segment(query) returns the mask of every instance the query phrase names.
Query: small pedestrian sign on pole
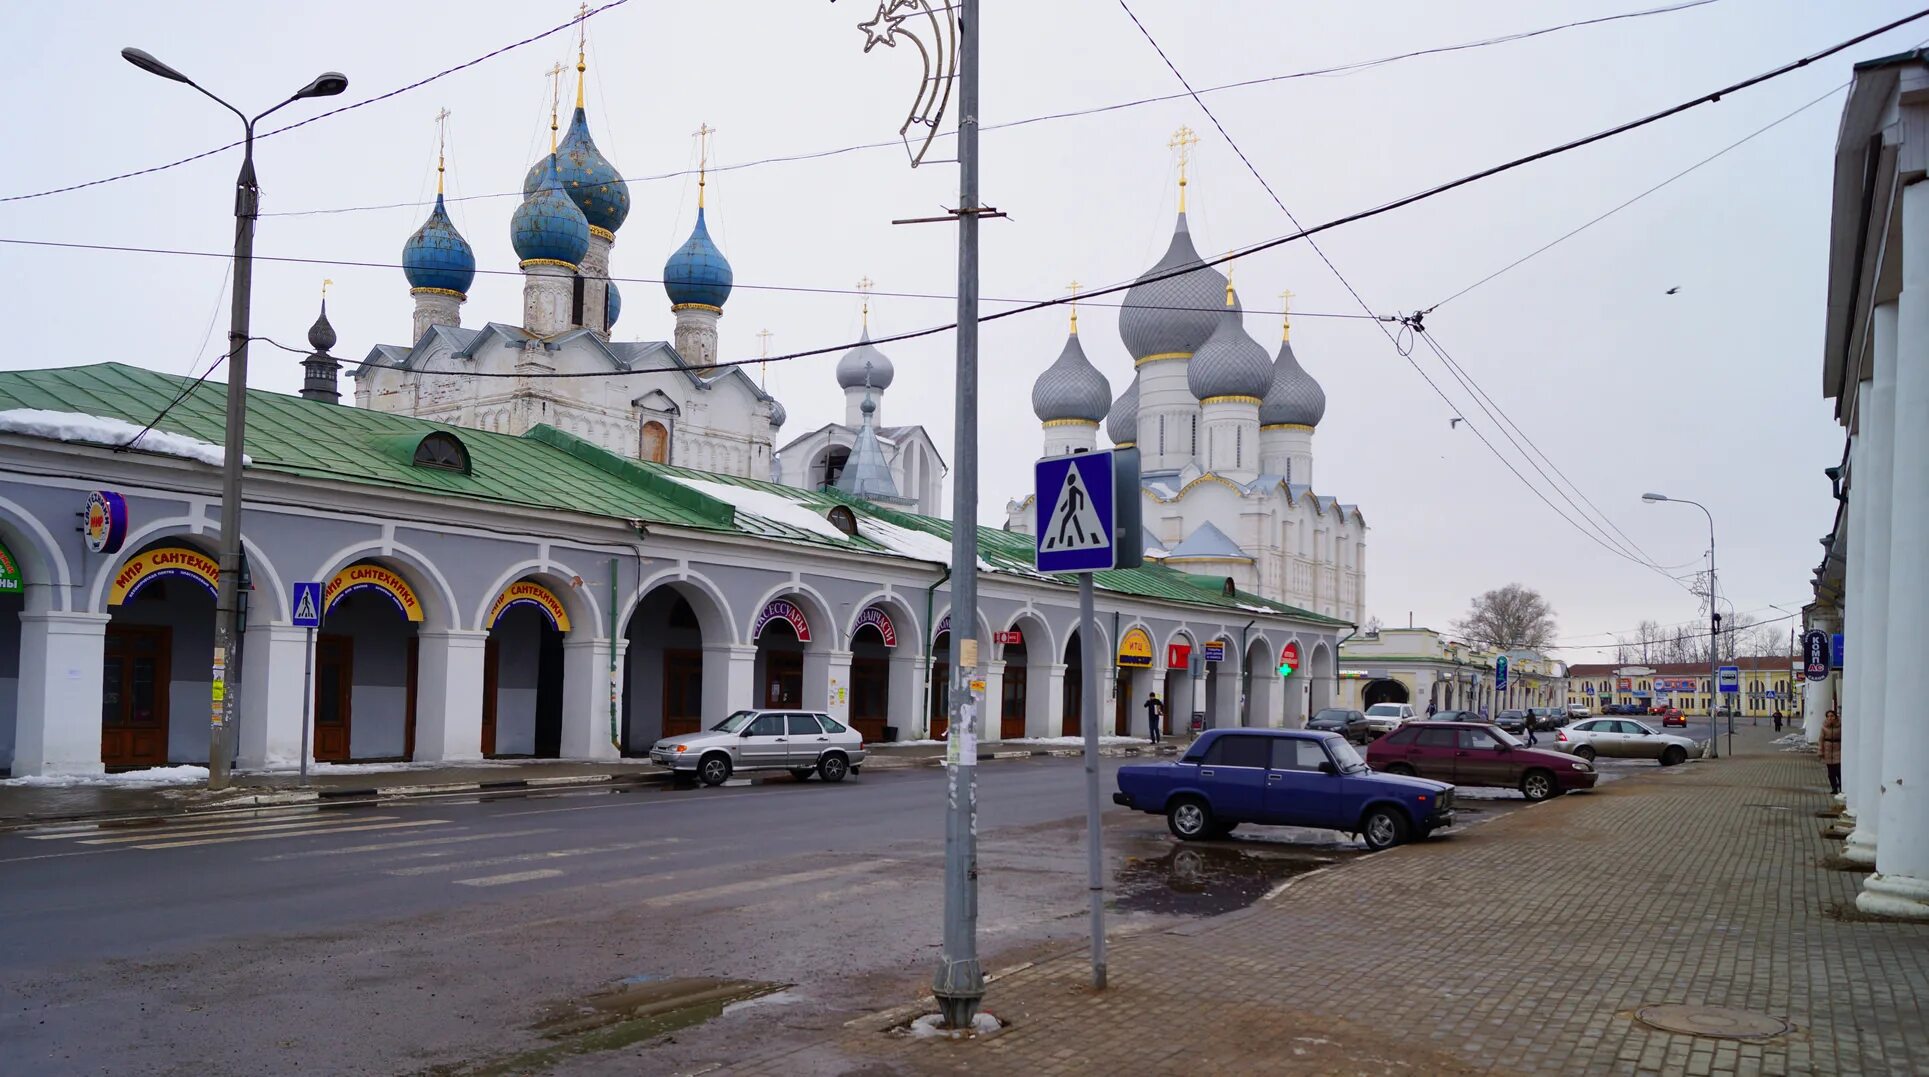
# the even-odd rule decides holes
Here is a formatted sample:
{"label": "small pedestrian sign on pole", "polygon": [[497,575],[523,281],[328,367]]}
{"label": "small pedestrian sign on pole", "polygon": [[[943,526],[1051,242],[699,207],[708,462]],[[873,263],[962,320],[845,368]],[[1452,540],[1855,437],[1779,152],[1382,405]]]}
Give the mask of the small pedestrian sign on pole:
{"label": "small pedestrian sign on pole", "polygon": [[1738,693],[1740,689],[1740,672],[1738,666],[1730,665],[1718,667],[1717,672],[1718,689],[1720,693]]}
{"label": "small pedestrian sign on pole", "polygon": [[296,627],[311,628],[318,628],[322,621],[322,583],[313,581],[306,581],[294,583],[292,624]]}
{"label": "small pedestrian sign on pole", "polygon": [[1113,569],[1115,562],[1113,523],[1115,498],[1112,453],[1092,452],[1039,460],[1036,465],[1036,565],[1041,572],[1071,573]]}

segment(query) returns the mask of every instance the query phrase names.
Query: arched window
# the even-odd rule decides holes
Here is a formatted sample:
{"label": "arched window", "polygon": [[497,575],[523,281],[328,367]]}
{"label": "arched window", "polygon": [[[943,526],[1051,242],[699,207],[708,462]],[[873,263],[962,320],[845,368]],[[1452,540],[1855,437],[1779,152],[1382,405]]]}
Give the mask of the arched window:
{"label": "arched window", "polygon": [[643,460],[656,463],[668,463],[668,437],[667,428],[655,419],[643,423],[641,438],[641,456]]}
{"label": "arched window", "polygon": [[412,462],[415,466],[447,470],[467,474],[471,471],[470,458],[465,446],[454,434],[438,430],[423,437],[415,449]]}

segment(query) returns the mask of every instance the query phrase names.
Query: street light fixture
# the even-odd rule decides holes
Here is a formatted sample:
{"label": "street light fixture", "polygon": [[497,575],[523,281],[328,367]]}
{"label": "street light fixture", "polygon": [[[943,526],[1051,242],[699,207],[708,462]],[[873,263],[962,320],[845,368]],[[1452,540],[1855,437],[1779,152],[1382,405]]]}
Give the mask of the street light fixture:
{"label": "street light fixture", "polygon": [[[1720,758],[1716,720],[1717,702],[1720,698],[1719,685],[1719,653],[1717,643],[1719,636],[1720,616],[1716,596],[1715,527],[1711,512],[1701,503],[1687,499],[1674,498],[1658,493],[1643,493],[1641,500],[1648,503],[1672,502],[1692,505],[1702,511],[1708,520],[1710,531],[1709,566],[1710,644],[1710,725],[1709,758]],[[1732,754],[1732,723],[1730,729],[1730,754]]]}
{"label": "street light fixture", "polygon": [[242,568],[241,523],[242,466],[246,415],[247,348],[250,332],[252,251],[259,192],[253,162],[254,128],[260,120],[296,100],[340,95],[349,85],[345,75],[332,71],[321,73],[293,95],[252,118],[143,49],[127,47],[120,53],[130,64],[153,75],[190,86],[234,113],[244,124],[244,157],[236,181],[233,283],[228,359],[216,631],[213,652],[212,714],[209,755],[209,789],[222,789],[228,784],[229,757],[228,738],[238,712],[238,691],[227,686],[230,679],[239,684],[240,591]]}

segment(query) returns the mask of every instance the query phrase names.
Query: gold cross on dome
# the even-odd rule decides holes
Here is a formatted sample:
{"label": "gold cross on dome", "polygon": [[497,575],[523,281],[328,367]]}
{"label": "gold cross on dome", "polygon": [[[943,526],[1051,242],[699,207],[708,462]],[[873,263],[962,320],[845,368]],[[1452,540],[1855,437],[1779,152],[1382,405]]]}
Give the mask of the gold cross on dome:
{"label": "gold cross on dome", "polygon": [[552,81],[552,104],[550,128],[551,132],[551,152],[555,154],[557,147],[558,113],[560,94],[560,80],[565,69],[563,64],[559,60],[553,67],[544,73]]}
{"label": "gold cross on dome", "polygon": [[1279,293],[1279,297],[1282,301],[1282,340],[1290,338],[1290,300],[1295,294],[1289,289]]}
{"label": "gold cross on dome", "polygon": [[756,335],[760,340],[762,357],[768,358],[770,351],[770,341],[774,335],[771,331],[766,328],[759,331]]}
{"label": "gold cross on dome", "polygon": [[1077,298],[1081,285],[1077,280],[1073,280],[1066,284],[1071,296],[1070,307],[1070,325],[1072,334],[1076,334],[1078,322]]}
{"label": "gold cross on dome", "polygon": [[1197,144],[1199,139],[1196,133],[1188,126],[1182,124],[1174,133],[1168,143],[1168,148],[1178,150],[1178,161],[1179,209],[1182,214],[1185,210],[1185,189],[1187,185],[1187,176],[1186,172],[1190,157],[1190,147]]}
{"label": "gold cross on dome", "polygon": [[718,132],[706,123],[701,124],[698,130],[692,133],[692,137],[698,139],[700,152],[699,173],[699,209],[703,208],[705,200],[705,190],[707,179],[707,149],[709,137]]}
{"label": "gold cross on dome", "polygon": [[856,289],[864,296],[861,308],[864,328],[868,328],[868,296],[876,283],[867,276],[863,276],[855,285]]}
{"label": "gold cross on dome", "polygon": [[438,137],[438,194],[443,194],[443,175],[445,167],[446,120],[451,116],[451,112],[445,108],[441,108],[435,117]]}

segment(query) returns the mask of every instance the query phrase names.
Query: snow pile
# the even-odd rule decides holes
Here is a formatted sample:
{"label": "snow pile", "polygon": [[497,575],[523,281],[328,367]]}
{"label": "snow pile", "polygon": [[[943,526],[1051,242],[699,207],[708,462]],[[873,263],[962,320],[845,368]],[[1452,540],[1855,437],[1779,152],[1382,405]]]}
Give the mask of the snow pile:
{"label": "snow pile", "polygon": [[981,1012],[975,1015],[969,1029],[949,1029],[942,1027],[943,1018],[941,1014],[930,1014],[917,1018],[907,1027],[906,1032],[910,1037],[916,1039],[986,1037],[999,1033],[1003,1028],[1003,1023],[989,1013]]}
{"label": "snow pile", "polygon": [[[120,419],[77,413],[22,408],[0,411],[0,432],[71,442],[96,444],[111,447],[129,447],[146,452],[179,457],[218,467],[224,464],[224,449],[189,436],[155,430],[142,431],[142,427]],[[251,459],[244,455],[243,464],[252,464]]]}
{"label": "snow pile", "polygon": [[205,766],[181,765],[98,775],[49,775],[29,776],[0,780],[0,787],[23,788],[130,787],[204,783],[208,778],[208,770]]}
{"label": "snow pile", "polygon": [[[1018,738],[1003,740],[1003,744],[1014,744],[1048,746],[1082,746],[1085,739],[1081,736],[1061,736],[1046,738]],[[1101,735],[1098,739],[1101,746],[1146,745],[1151,742],[1146,738],[1110,735]]]}
{"label": "snow pile", "polygon": [[1785,747],[1790,746],[1804,745],[1808,743],[1806,736],[1802,731],[1796,731],[1785,735],[1771,742],[1776,745]]}
{"label": "snow pile", "polygon": [[827,519],[810,507],[784,496],[764,490],[696,479],[679,475],[667,475],[670,479],[708,496],[727,503],[737,510],[781,524],[841,542],[849,538]]}

